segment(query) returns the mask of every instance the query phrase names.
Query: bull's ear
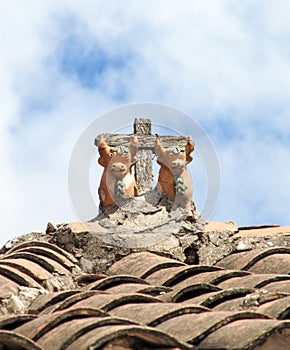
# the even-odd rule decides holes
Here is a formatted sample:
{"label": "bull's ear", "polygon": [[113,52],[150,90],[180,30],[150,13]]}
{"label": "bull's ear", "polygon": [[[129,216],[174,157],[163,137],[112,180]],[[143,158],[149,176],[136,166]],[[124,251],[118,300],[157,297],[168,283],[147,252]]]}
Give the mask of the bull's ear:
{"label": "bull's ear", "polygon": [[129,147],[132,161],[133,161],[133,158],[135,158],[137,154],[138,146],[138,139],[136,135],[134,135],[131,142]]}
{"label": "bull's ear", "polygon": [[104,135],[100,135],[98,141],[98,149],[100,156],[98,160],[99,164],[105,167],[108,165],[113,155],[113,151],[111,147],[108,146],[103,136]]}
{"label": "bull's ear", "polygon": [[186,160],[187,164],[191,162],[193,158],[192,157],[191,155],[190,157],[190,153],[193,152],[194,148],[194,144],[191,136],[188,136],[188,141],[186,147]]}
{"label": "bull's ear", "polygon": [[156,135],[154,146],[155,153],[157,156],[157,163],[160,165],[164,165],[164,161],[166,154],[166,152],[162,145],[161,146],[160,140],[158,135]]}
{"label": "bull's ear", "polygon": [[157,157],[161,157],[165,154],[165,150],[162,145],[161,146],[160,140],[158,135],[156,135],[154,146],[155,154],[156,152]]}

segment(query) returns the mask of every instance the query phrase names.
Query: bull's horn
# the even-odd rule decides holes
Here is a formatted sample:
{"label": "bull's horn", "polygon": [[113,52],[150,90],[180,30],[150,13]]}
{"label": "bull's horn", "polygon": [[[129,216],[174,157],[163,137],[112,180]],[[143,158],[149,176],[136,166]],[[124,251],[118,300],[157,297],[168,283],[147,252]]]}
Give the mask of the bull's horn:
{"label": "bull's horn", "polygon": [[103,136],[104,135],[100,135],[98,141],[98,149],[100,156],[98,160],[99,164],[105,167],[106,167],[111,158],[113,154],[112,152],[112,148],[109,146],[107,144]]}
{"label": "bull's horn", "polygon": [[190,153],[193,152],[194,148],[194,143],[191,136],[188,136],[188,141],[186,147],[186,157],[187,163],[191,162],[193,158],[192,157],[191,155],[190,157]]}
{"label": "bull's horn", "polygon": [[188,136],[188,141],[186,147],[186,154],[189,155],[192,151],[193,153],[194,147],[194,143],[191,136]]}

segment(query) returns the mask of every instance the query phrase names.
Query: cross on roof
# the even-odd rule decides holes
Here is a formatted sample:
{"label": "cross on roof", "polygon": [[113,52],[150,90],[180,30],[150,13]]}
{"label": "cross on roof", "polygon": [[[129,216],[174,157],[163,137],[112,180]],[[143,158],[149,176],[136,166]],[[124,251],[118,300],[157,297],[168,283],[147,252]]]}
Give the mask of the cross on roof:
{"label": "cross on roof", "polygon": [[[132,134],[103,134],[107,144],[111,147],[122,146],[129,146],[133,136],[137,134],[138,142],[137,163],[135,166],[135,174],[138,192],[138,193],[142,193],[152,189],[152,181],[154,177],[152,161],[153,155],[155,153],[154,148],[155,135],[152,135],[151,130],[151,119],[135,118],[133,132]],[[161,144],[165,147],[177,146],[185,147],[188,140],[188,136],[159,136]],[[95,145],[98,146],[99,134],[95,139]]]}

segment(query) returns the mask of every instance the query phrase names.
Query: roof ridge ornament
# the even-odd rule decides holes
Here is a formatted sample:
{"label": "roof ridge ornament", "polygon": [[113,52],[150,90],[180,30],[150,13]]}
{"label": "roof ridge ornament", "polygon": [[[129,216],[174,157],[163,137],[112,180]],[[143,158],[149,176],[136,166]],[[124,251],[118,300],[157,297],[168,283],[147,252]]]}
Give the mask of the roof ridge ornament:
{"label": "roof ridge ornament", "polygon": [[[95,143],[98,147],[100,156],[98,161],[104,168],[103,174],[98,192],[100,200],[100,211],[107,216],[114,212],[129,200],[139,197],[144,196],[147,202],[154,206],[165,205],[168,210],[180,208],[189,210],[193,204],[192,200],[193,190],[192,182],[189,174],[185,166],[193,160],[190,154],[194,149],[194,144],[191,137],[177,136],[166,136],[152,135],[151,130],[151,119],[136,118],[134,122],[134,134],[106,134],[100,135],[96,138]],[[153,163],[152,165],[153,154],[157,155],[157,162],[160,166],[157,186],[152,190],[153,170]]]}

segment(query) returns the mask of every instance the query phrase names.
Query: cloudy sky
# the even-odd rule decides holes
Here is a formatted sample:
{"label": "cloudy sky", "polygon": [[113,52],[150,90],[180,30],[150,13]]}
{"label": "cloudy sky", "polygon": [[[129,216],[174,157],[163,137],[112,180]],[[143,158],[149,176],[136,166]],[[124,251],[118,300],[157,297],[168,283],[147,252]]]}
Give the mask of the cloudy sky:
{"label": "cloudy sky", "polygon": [[[0,195],[0,239],[1,243],[21,233],[44,230],[48,221],[55,223],[77,220],[71,201],[68,186],[68,173],[70,157],[81,133],[99,117],[113,109],[131,103],[151,102],[169,105],[186,113],[202,127],[214,145],[219,161],[221,176],[221,188],[216,210],[210,219],[217,221],[235,220],[239,226],[272,223],[289,224],[290,174],[289,152],[290,148],[290,20],[290,2],[286,0],[194,0],[141,1],[55,0],[28,0],[24,2],[11,0],[0,2],[0,40],[1,44],[0,67]],[[195,192],[199,211],[203,205],[202,190],[195,179]]]}

